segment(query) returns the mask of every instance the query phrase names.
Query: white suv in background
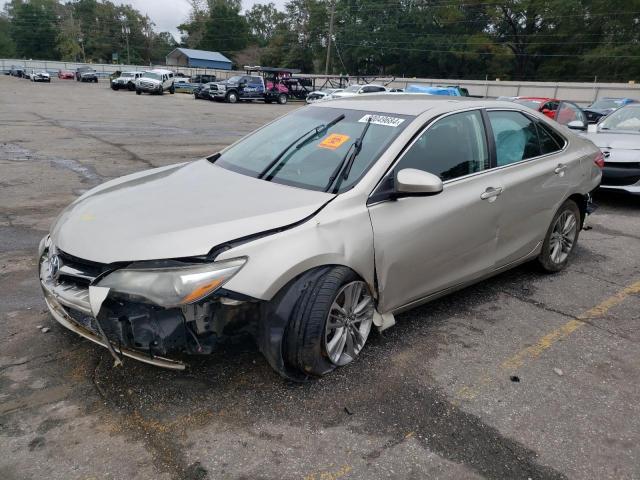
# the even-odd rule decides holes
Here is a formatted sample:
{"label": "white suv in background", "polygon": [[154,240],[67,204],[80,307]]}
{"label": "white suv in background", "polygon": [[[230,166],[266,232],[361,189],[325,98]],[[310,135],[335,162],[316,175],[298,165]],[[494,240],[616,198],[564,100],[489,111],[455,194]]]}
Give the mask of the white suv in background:
{"label": "white suv in background", "polygon": [[172,71],[161,69],[155,69],[144,72],[142,76],[135,81],[135,86],[136,94],[141,95],[143,92],[160,94],[161,95],[168,90],[171,94],[175,93],[174,78],[174,74]]}
{"label": "white suv in background", "polygon": [[135,81],[143,76],[144,72],[137,72],[122,72],[120,76],[116,78],[111,81],[111,87],[113,90],[126,89],[132,91],[136,89]]}

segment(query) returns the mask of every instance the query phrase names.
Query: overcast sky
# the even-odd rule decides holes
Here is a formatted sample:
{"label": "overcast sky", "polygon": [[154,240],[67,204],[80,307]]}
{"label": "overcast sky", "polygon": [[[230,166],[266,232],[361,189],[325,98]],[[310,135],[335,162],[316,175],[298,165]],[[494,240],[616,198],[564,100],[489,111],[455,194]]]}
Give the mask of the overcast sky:
{"label": "overcast sky", "polygon": [[[185,20],[189,12],[189,6],[186,0],[110,0],[115,3],[120,4],[129,4],[143,13],[148,15],[156,25],[156,31],[170,31],[179,41],[179,34],[176,27]],[[243,10],[249,9],[252,5],[260,3],[269,3],[269,0],[243,0]],[[278,8],[282,8],[287,0],[271,0]],[[3,9],[8,0],[0,0],[0,4]]]}

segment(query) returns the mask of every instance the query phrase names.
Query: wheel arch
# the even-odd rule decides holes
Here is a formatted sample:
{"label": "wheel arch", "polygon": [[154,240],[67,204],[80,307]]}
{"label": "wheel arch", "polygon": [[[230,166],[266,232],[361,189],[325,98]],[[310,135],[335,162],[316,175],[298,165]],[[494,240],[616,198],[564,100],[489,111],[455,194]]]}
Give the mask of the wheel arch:
{"label": "wheel arch", "polygon": [[579,209],[580,213],[580,227],[584,226],[584,223],[587,213],[588,200],[589,196],[584,194],[574,193],[568,197],[565,201],[570,200],[574,201],[577,205]]}

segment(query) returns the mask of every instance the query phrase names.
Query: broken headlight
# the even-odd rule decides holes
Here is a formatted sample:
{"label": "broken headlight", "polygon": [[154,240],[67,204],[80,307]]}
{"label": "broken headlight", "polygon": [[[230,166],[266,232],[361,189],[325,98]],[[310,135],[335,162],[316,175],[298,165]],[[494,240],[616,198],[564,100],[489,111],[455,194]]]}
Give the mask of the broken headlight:
{"label": "broken headlight", "polygon": [[192,264],[185,266],[153,267],[135,266],[114,271],[99,282],[97,286],[109,288],[113,291],[145,299],[166,308],[193,303],[207,296],[219,288],[238,272],[246,262],[245,257],[223,261],[204,264]]}

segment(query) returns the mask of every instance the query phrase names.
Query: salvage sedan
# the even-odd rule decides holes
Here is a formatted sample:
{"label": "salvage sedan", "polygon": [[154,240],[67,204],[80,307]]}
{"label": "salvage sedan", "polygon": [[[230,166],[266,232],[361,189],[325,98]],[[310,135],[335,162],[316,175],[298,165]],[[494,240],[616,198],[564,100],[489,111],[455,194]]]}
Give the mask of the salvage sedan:
{"label": "salvage sedan", "polygon": [[167,368],[184,369],[184,358],[176,359],[173,353],[208,354],[229,336],[251,334],[270,365],[283,376],[298,381],[319,377],[353,361],[363,349],[372,329],[383,330],[394,324],[396,314],[532,259],[548,272],[561,271],[571,259],[588,207],[589,193],[599,185],[601,152],[590,142],[525,107],[499,102],[399,95],[366,96],[323,102],[296,110],[208,158],[144,171],[108,182],[84,194],[63,211],[39,247],[40,280],[50,312],[64,326],[108,349],[118,365],[125,356]]}

